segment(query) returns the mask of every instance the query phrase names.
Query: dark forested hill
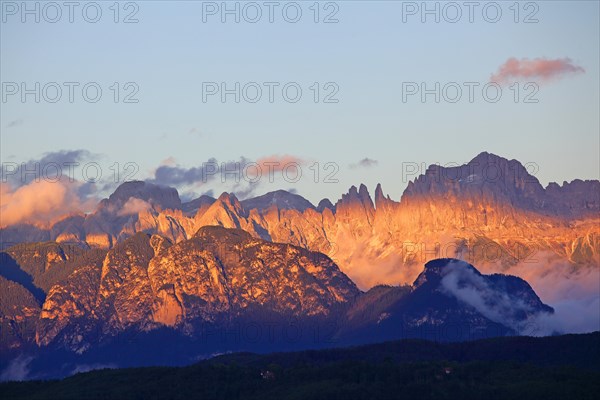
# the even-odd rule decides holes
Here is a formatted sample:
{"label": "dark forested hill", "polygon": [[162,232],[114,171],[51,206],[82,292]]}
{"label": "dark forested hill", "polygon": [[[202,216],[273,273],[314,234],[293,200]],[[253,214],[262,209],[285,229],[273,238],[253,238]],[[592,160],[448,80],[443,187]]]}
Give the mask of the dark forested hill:
{"label": "dark forested hill", "polygon": [[401,398],[424,399],[595,399],[600,390],[600,332],[590,334],[540,338],[520,337],[500,338],[464,343],[438,343],[416,340],[405,340],[351,348],[260,355],[247,353],[223,355],[188,367],[172,368],[144,368],[113,370],[102,370],[79,374],[60,381],[37,381],[4,383],[0,385],[0,398],[15,399],[335,399],[390,399]]}

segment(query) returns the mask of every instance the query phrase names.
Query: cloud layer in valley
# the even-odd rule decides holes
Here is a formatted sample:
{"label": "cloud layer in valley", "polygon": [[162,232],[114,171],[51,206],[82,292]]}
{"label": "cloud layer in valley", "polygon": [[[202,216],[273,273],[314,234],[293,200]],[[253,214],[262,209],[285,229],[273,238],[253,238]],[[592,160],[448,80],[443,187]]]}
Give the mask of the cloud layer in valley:
{"label": "cloud layer in valley", "polygon": [[30,365],[34,358],[30,356],[20,355],[15,358],[6,364],[6,367],[0,373],[0,381],[21,381],[29,379]]}
{"label": "cloud layer in valley", "polygon": [[486,279],[471,268],[467,268],[468,264],[462,261],[448,263],[444,270],[444,276],[441,281],[442,290],[474,308],[487,318],[495,322],[508,326],[518,332],[523,333],[530,325],[530,321],[519,319],[518,315],[531,314],[536,311],[521,298],[503,290],[499,290],[489,284]]}
{"label": "cloud layer in valley", "polygon": [[[543,302],[554,308],[554,314],[543,313],[527,321],[514,322],[512,327],[522,334],[536,336],[548,335],[558,333],[584,333],[600,330],[600,270],[596,268],[576,268],[564,262],[552,261],[552,254],[544,254],[540,252],[536,263],[520,263],[507,269],[503,273],[517,276],[527,281]],[[510,299],[496,296],[488,287],[479,285],[475,290],[460,289],[453,285],[454,281],[451,279],[446,282],[446,288],[460,299],[476,308],[490,319],[523,309],[524,305],[517,299]],[[494,298],[493,303],[487,300]]]}

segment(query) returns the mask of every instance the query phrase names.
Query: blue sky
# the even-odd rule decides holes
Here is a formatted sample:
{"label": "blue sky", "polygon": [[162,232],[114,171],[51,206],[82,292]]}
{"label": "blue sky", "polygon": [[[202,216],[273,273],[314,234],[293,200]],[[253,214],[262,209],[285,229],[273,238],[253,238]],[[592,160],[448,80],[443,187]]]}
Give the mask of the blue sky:
{"label": "blue sky", "polygon": [[[45,153],[63,150],[88,149],[106,171],[114,162],[139,164],[138,179],[151,178],[155,169],[168,158],[183,169],[195,167],[212,158],[221,162],[289,154],[303,161],[303,179],[294,184],[277,177],[272,183],[264,179],[254,193],[293,188],[315,203],[322,197],[336,199],[353,184],[366,183],[371,192],[379,181],[387,193],[397,200],[406,186],[402,178],[403,163],[465,163],[483,150],[537,165],[536,176],[543,182],[599,178],[599,47],[599,2],[536,2],[538,24],[520,21],[533,9],[520,4],[519,24],[514,22],[513,2],[499,2],[503,15],[498,23],[487,22],[476,8],[472,24],[464,14],[458,23],[420,21],[420,15],[402,15],[407,2],[379,1],[339,1],[330,6],[321,1],[319,19],[336,10],[337,23],[314,23],[311,2],[299,2],[303,15],[298,23],[285,22],[280,9],[289,2],[280,2],[271,24],[265,14],[258,23],[220,21],[220,14],[202,16],[208,2],[137,1],[136,24],[113,23],[112,2],[101,3],[102,17],[98,23],[87,23],[78,9],[71,24],[65,15],[56,23],[20,19],[20,10],[14,15],[3,6],[1,33],[1,77],[4,97],[7,82],[45,85],[49,82],[97,82],[104,92],[98,103],[88,103],[76,92],[73,104],[66,100],[66,92],[57,104],[10,95],[1,104],[1,162],[37,160]],[[510,57],[521,59],[570,59],[573,64],[584,69],[585,73],[561,75],[550,81],[538,81],[537,103],[523,103],[526,91],[520,83],[519,103],[513,100],[514,92],[504,86],[500,102],[489,103],[477,91],[472,104],[463,97],[458,103],[434,102],[430,95],[423,104],[416,95],[403,102],[402,89],[405,82],[427,83],[476,82],[483,86]],[[276,88],[273,104],[264,95],[258,103],[222,101],[215,95],[202,102],[203,82],[235,83],[296,82],[304,91],[298,103],[287,102]],[[188,193],[219,192],[234,188],[233,182],[212,182],[179,189]],[[122,103],[125,82],[136,83],[138,103]],[[337,183],[323,182],[323,163],[338,164]],[[327,82],[337,85],[336,103],[323,103]],[[308,167],[318,160],[322,171],[316,184]],[[119,81],[121,101],[115,104],[110,86]],[[312,83],[319,82],[319,103],[313,101]],[[365,157],[377,161],[368,167],[358,165]],[[119,20],[135,8],[120,9]]]}

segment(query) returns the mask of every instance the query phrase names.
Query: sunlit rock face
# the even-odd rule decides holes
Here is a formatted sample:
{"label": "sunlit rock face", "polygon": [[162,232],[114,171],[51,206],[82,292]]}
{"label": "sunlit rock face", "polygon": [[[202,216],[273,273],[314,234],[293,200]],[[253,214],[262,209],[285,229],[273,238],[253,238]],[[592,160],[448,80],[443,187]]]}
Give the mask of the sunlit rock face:
{"label": "sunlit rock face", "polygon": [[190,240],[202,226],[219,226],[244,230],[253,237],[273,242],[286,243],[325,253],[364,290],[378,284],[399,284],[413,282],[424,262],[441,257],[457,257],[476,264],[485,272],[502,272],[521,265],[552,265],[560,263],[577,267],[597,267],[600,263],[600,182],[576,180],[562,185],[552,183],[546,188],[519,162],[483,152],[465,165],[447,168],[433,165],[408,185],[399,202],[391,200],[378,184],[373,199],[365,185],[353,187],[334,204],[325,199],[316,207],[300,196],[281,190],[241,201],[233,194],[224,193],[217,199],[205,196],[182,204],[174,189],[141,182],[124,183],[90,215],[72,218],[56,223],[49,232],[22,226],[6,228],[0,233],[14,241],[49,240],[78,243],[107,250],[139,232],[162,235],[174,244]]}
{"label": "sunlit rock face", "polygon": [[488,272],[500,272],[520,264],[550,264],[563,262],[577,266],[596,267],[600,264],[598,238],[600,233],[599,181],[575,181],[558,189],[565,197],[555,195],[557,189],[546,189],[517,161],[482,153],[465,166],[450,168],[432,166],[407,187],[400,202],[395,202],[384,195],[381,185],[376,188],[374,204],[365,186],[351,188],[334,206],[325,207],[324,202],[319,209],[262,211],[259,218],[251,218],[255,225],[263,226],[272,240],[292,243],[327,253],[363,289],[379,283],[410,283],[417,275],[421,264],[438,257],[459,257],[476,264]]}
{"label": "sunlit rock face", "polygon": [[36,343],[41,346],[58,344],[78,352],[85,352],[90,345],[106,337],[112,337],[127,330],[149,331],[165,325],[186,334],[193,335],[195,327],[203,323],[216,323],[236,317],[252,315],[257,309],[265,314],[299,318],[314,317],[328,317],[331,310],[354,299],[360,292],[354,284],[327,256],[290,245],[274,243],[255,238],[243,230],[214,227],[203,227],[190,239],[174,244],[168,239],[158,235],[136,234],[99,257],[82,264],[66,281],[58,283],[51,288],[43,304],[36,332]]}
{"label": "sunlit rock face", "polygon": [[[352,281],[325,255],[287,244],[278,244],[255,238],[243,230],[212,226],[201,228],[192,238],[175,244],[162,236],[139,233],[119,244],[109,251],[90,249],[48,270],[34,273],[38,282],[44,276],[52,282],[50,289],[37,299],[24,281],[18,282],[0,277],[0,320],[3,330],[0,340],[0,353],[18,349],[43,348],[48,351],[71,352],[96,358],[98,351],[108,351],[102,357],[119,359],[118,348],[122,339],[140,337],[139,350],[149,354],[159,354],[164,350],[177,359],[187,358],[186,347],[178,346],[183,340],[198,351],[214,350],[203,335],[221,329],[227,330],[239,323],[248,323],[255,327],[266,324],[272,327],[293,322],[298,330],[317,327],[317,331],[306,330],[308,342],[303,342],[303,346],[323,345],[313,339],[323,328],[337,344],[367,343],[409,337],[447,341],[466,340],[484,337],[534,333],[530,328],[545,329],[543,322],[553,314],[553,309],[543,303],[528,283],[518,277],[500,274],[482,274],[474,266],[457,259],[438,259],[427,262],[411,285],[397,286],[378,285],[366,292],[359,291]],[[51,278],[46,275],[61,265],[69,274],[62,278]],[[23,272],[42,262],[21,257]],[[161,341],[162,349],[156,349],[148,339],[154,332]],[[255,341],[243,339],[245,349],[261,348]],[[229,351],[239,343],[217,343],[221,350]],[[276,344],[280,346],[295,346],[288,337]],[[63,244],[45,244],[51,254]],[[23,252],[25,248],[16,248],[11,252]],[[269,339],[268,346],[275,345],[274,339]],[[2,263],[3,274],[7,264]]]}
{"label": "sunlit rock face", "polygon": [[28,345],[34,342],[36,325],[40,312],[40,304],[38,299],[29,291],[24,286],[0,276],[0,319],[0,349],[13,349]]}

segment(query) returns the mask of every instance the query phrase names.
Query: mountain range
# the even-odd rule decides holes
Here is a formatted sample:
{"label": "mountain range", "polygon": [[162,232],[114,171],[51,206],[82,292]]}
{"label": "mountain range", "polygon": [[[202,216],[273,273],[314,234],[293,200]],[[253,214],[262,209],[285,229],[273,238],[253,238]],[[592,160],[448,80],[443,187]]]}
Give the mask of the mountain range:
{"label": "mountain range", "polygon": [[192,238],[201,227],[214,225],[245,230],[254,237],[274,242],[287,243],[327,254],[363,290],[379,284],[409,284],[419,275],[421,264],[436,258],[453,257],[463,259],[488,272],[506,272],[512,265],[562,262],[579,268],[600,265],[600,181],[574,181],[560,185],[551,182],[546,188],[518,162],[483,152],[465,165],[446,168],[434,164],[408,185],[399,202],[391,200],[378,184],[373,199],[365,185],[354,186],[335,203],[324,198],[316,207],[299,195],[280,190],[240,202],[233,193],[224,193],[216,199],[205,195],[183,204],[176,189],[139,181],[123,183],[90,214],[70,216],[46,228],[25,224],[4,227],[0,232],[3,249],[17,243],[52,241],[108,250],[139,232],[160,235],[175,243]]}
{"label": "mountain range", "polygon": [[[526,281],[513,276],[482,274],[466,262],[454,258],[429,261],[411,286],[377,286],[364,293],[325,255],[287,244],[274,243],[254,238],[245,231],[211,226],[201,228],[191,239],[175,244],[157,235],[137,234],[109,250],[89,250],[72,259],[60,261],[65,252],[61,244],[48,245],[42,249],[31,244],[12,248],[3,254],[2,269],[11,264],[22,273],[9,279],[0,277],[2,330],[0,353],[6,359],[24,354],[38,357],[38,370],[47,370],[47,363],[63,364],[63,370],[56,370],[49,377],[68,373],[73,364],[104,362],[121,366],[188,363],[211,354],[234,351],[268,351],[327,347],[412,337],[443,341],[457,341],[527,333],[528,325],[555,312],[542,302]],[[30,247],[52,263],[40,265],[40,257],[27,258],[23,247]],[[41,299],[25,287],[41,288]],[[23,276],[32,277],[32,281],[19,283]]]}
{"label": "mountain range", "polygon": [[483,152],[464,166],[447,168],[434,165],[408,185],[399,203],[388,198],[378,184],[373,201],[365,185],[353,187],[334,204],[325,198],[316,207],[299,195],[281,190],[241,201],[232,193],[224,193],[216,199],[206,196],[182,203],[176,189],[138,181],[123,183],[90,214],[70,216],[47,227],[23,224],[1,228],[0,284],[0,355],[3,361],[29,359],[30,368],[44,378],[68,375],[82,365],[181,365],[218,353],[243,350],[266,351],[320,348],[406,338],[458,341],[507,335],[553,333],[540,327],[555,311],[543,302],[526,280],[506,273],[516,266],[539,265],[549,274],[556,263],[567,266],[569,273],[597,270],[600,264],[600,181],[579,181],[544,187],[520,163]]}

